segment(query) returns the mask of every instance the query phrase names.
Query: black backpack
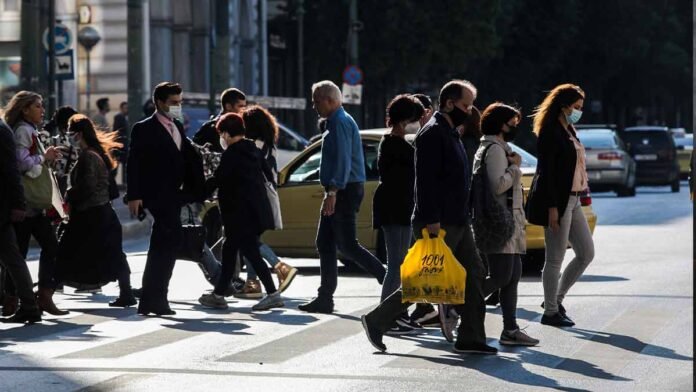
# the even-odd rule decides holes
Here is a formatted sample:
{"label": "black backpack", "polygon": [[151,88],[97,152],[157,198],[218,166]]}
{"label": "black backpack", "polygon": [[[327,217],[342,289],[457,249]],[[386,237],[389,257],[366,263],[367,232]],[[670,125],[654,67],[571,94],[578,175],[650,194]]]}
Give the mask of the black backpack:
{"label": "black backpack", "polygon": [[500,251],[513,235],[515,226],[514,218],[511,209],[499,203],[494,196],[490,186],[486,169],[485,159],[488,150],[493,144],[489,144],[484,150],[481,159],[481,165],[473,174],[471,197],[472,218],[475,242],[478,249],[484,253],[489,253]]}

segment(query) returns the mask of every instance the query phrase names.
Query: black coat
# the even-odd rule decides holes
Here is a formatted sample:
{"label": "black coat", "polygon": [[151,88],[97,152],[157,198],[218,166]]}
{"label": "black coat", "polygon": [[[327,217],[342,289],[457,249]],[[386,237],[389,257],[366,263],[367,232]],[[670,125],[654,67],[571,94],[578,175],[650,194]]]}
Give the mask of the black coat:
{"label": "black coat", "polygon": [[185,135],[182,126],[179,122],[175,122],[181,136],[181,150],[177,149],[170,134],[154,115],[135,124],[131,133],[127,170],[127,200],[143,200],[144,206],[179,207],[190,202],[203,202],[205,198],[205,181],[202,160]]}
{"label": "black coat", "polygon": [[14,209],[25,210],[26,206],[23,189],[21,182],[21,176],[17,168],[16,153],[16,149],[13,131],[0,119],[0,223],[8,222],[10,217],[10,211]]}
{"label": "black coat", "polygon": [[414,186],[415,180],[414,147],[403,138],[387,134],[383,138],[379,146],[378,158],[379,182],[373,198],[373,227],[378,228],[384,225],[397,225],[410,226],[411,217],[414,207]]}
{"label": "black coat", "polygon": [[215,173],[214,182],[218,189],[218,202],[227,237],[236,233],[245,233],[260,234],[267,230],[274,228],[274,219],[266,191],[265,178],[269,173],[264,173],[266,166],[259,150],[253,141],[247,139],[243,139],[229,146],[222,155],[220,164]]}
{"label": "black coat", "polygon": [[416,175],[415,198],[416,204],[412,220],[413,224],[426,224],[437,223],[453,225],[464,225],[470,223],[469,200],[471,173],[466,152],[458,131],[450,126],[443,114],[437,111],[430,120],[417,134],[415,143],[416,149]]}
{"label": "black coat", "polygon": [[223,151],[219,141],[219,135],[215,127],[216,124],[220,116],[219,115],[204,123],[198,131],[194,134],[193,139],[194,143],[203,146],[206,144],[210,144],[209,149],[214,152],[222,153]]}
{"label": "black coat", "polygon": [[[574,144],[567,132],[559,121],[554,121],[542,129],[537,141],[537,163],[536,172],[529,193],[526,208],[526,215],[529,222],[537,225],[548,226],[548,209],[555,206],[558,210],[559,221],[565,212],[572,187],[575,170],[577,156]],[[575,137],[575,131],[572,126],[568,129]]]}

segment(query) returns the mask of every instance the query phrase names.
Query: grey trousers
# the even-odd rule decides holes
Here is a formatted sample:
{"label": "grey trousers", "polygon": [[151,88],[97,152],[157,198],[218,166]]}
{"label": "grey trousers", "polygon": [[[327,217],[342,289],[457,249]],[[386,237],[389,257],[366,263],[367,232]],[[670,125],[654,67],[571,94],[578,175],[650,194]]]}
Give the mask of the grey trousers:
{"label": "grey trousers", "polygon": [[[594,245],[590,229],[581,207],[580,200],[577,196],[570,196],[566,210],[560,220],[560,229],[554,233],[549,227],[545,227],[545,263],[542,274],[544,293],[544,314],[550,316],[558,312],[558,306],[563,300],[569,290],[583,273],[594,257]],[[567,266],[561,275],[561,268],[569,242],[574,252],[575,256]]]}

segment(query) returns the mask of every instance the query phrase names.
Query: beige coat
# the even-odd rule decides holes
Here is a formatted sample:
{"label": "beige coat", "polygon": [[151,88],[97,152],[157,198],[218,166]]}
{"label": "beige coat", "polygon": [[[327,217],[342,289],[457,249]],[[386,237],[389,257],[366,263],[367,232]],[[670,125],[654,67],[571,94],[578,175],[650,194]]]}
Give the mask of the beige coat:
{"label": "beige coat", "polygon": [[507,206],[507,191],[511,188],[513,189],[512,196],[513,215],[515,223],[515,229],[511,238],[500,251],[489,252],[493,254],[526,254],[526,237],[525,228],[526,222],[523,204],[522,175],[521,169],[516,165],[508,165],[507,154],[513,153],[511,147],[505,142],[499,140],[496,136],[488,135],[482,137],[480,145],[475,155],[473,170],[476,171],[481,165],[481,159],[484,149],[489,145],[493,144],[488,151],[486,157],[486,167],[490,186],[498,202],[502,205]]}

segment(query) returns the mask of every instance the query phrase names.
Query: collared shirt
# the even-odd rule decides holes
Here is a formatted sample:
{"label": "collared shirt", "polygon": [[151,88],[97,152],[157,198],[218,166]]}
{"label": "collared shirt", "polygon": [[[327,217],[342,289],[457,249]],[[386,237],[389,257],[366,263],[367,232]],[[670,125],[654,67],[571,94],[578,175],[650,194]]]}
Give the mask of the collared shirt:
{"label": "collared shirt", "polygon": [[571,136],[570,138],[574,145],[576,152],[577,157],[572,186],[571,191],[574,192],[580,192],[585,190],[588,186],[588,178],[586,170],[586,155],[584,146],[581,144],[577,138]]}
{"label": "collared shirt", "polygon": [[159,121],[169,133],[173,140],[179,150],[181,150],[181,135],[175,123],[168,117],[156,111],[156,116]]}
{"label": "collared shirt", "polygon": [[357,125],[353,118],[340,106],[334,113],[327,118],[326,129],[321,148],[320,181],[325,188],[334,187],[340,190],[345,188],[347,183],[365,182],[366,178],[362,143]]}

